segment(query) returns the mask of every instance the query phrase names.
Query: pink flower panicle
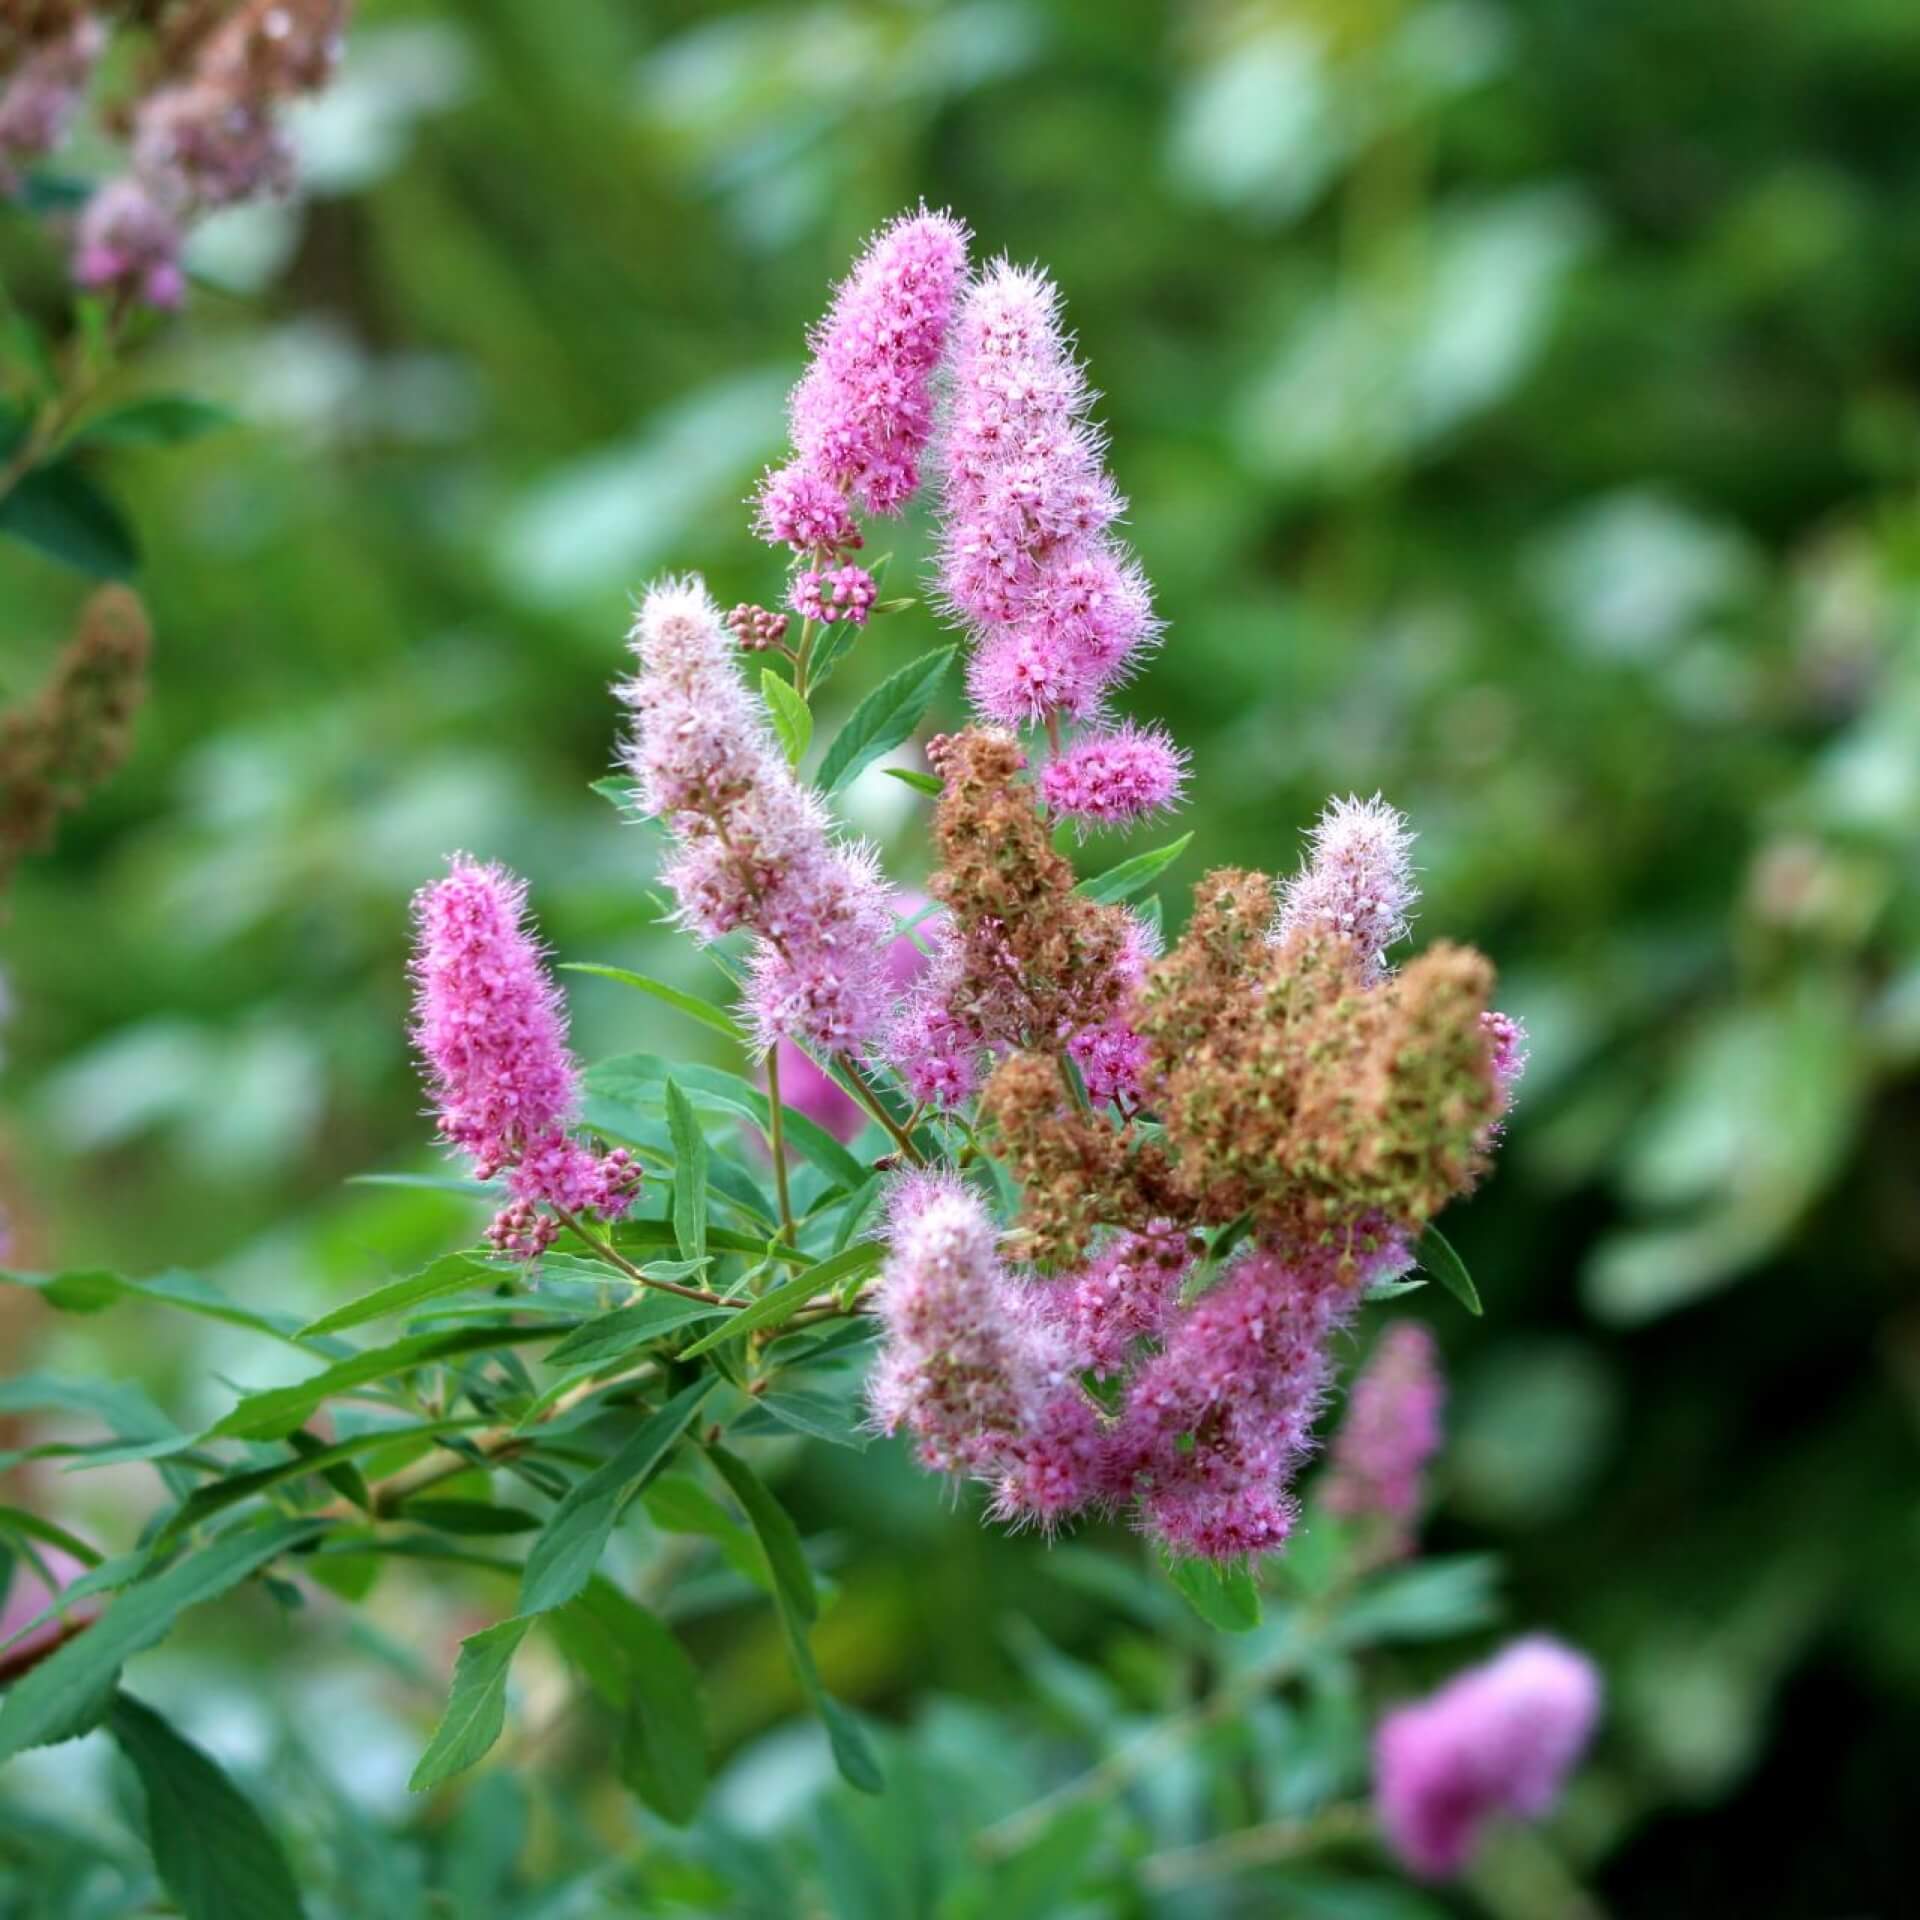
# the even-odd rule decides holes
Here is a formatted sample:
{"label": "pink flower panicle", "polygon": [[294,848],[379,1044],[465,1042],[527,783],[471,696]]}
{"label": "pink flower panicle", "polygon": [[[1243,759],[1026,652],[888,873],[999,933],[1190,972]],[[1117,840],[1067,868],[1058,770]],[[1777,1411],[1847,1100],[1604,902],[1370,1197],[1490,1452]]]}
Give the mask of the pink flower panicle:
{"label": "pink flower panicle", "polygon": [[1106,694],[1134,671],[1159,632],[1144,575],[1111,530],[1126,504],[1103,469],[1101,436],[1088,417],[1094,399],[1061,324],[1059,292],[1045,274],[1002,261],[992,264],[962,300],[955,330],[950,403],[941,449],[939,588],[944,604],[974,636],[969,682],[975,706],[991,722],[1018,727],[1061,717],[1084,719],[1098,713]]}
{"label": "pink flower panicle", "polygon": [[72,270],[76,284],[91,291],[118,291],[157,310],[170,310],[182,304],[187,282],[179,260],[184,238],[178,217],[158,194],[138,176],[122,176],[101,186],[83,207],[76,231]]}
{"label": "pink flower panicle", "polygon": [[[814,1121],[844,1143],[856,1138],[868,1122],[867,1111],[807,1054],[785,1038],[778,1043],[778,1068],[784,1105]],[[912,932],[902,932],[893,939],[887,950],[887,972],[891,987],[902,992],[910,990],[928,966],[928,957],[915,942]],[[908,918],[925,906],[924,899],[909,894],[900,902]]]}
{"label": "pink flower panicle", "polygon": [[1189,758],[1162,726],[1141,727],[1128,720],[1113,730],[1077,741],[1049,762],[1038,781],[1042,797],[1052,811],[1078,821],[1084,834],[1089,828],[1129,826],[1149,816],[1173,809],[1178,804]]}
{"label": "pink flower panicle", "polygon": [[61,145],[78,111],[106,41],[106,29],[98,19],[82,13],[62,33],[32,48],[0,88],[0,191],[14,191],[16,165],[51,154]]}
{"label": "pink flower panicle", "polygon": [[348,0],[247,0],[207,38],[185,78],[148,96],[137,112],[133,148],[136,171],[150,183],[169,185],[183,207],[216,208],[289,191],[294,181],[293,152],[278,117],[283,102],[321,89],[335,73],[342,47]]}
{"label": "pink flower panicle", "polygon": [[805,618],[831,624],[843,619],[854,625],[866,625],[878,593],[872,575],[857,565],[846,565],[827,570],[811,569],[797,573],[792,584],[793,607]]}
{"label": "pink flower panicle", "polygon": [[1439,1449],[1445,1389],[1432,1336],[1417,1321],[1392,1321],[1381,1334],[1370,1359],[1354,1380],[1344,1417],[1332,1444],[1330,1470],[1323,1493],[1329,1511],[1379,1523],[1386,1555],[1393,1558],[1410,1550],[1422,1499],[1424,1470]]}
{"label": "pink flower panicle", "polygon": [[1295,1524],[1295,1506],[1286,1484],[1311,1445],[1311,1427],[1327,1388],[1329,1338],[1350,1314],[1356,1294],[1330,1261],[1288,1257],[1263,1247],[1249,1247],[1234,1259],[1224,1277],[1169,1322],[1162,1351],[1142,1366],[1134,1377],[1114,1439],[1115,1470],[1121,1484],[1140,1492],[1143,1521],[1175,1553],[1224,1560],[1273,1550],[1285,1543]]}
{"label": "pink flower panicle", "polygon": [[1286,883],[1274,935],[1282,940],[1307,929],[1339,934],[1353,942],[1366,981],[1376,983],[1387,974],[1385,951],[1406,936],[1419,891],[1412,877],[1411,834],[1404,816],[1377,795],[1364,801],[1352,796],[1329,803],[1311,834],[1312,855],[1306,866]]}
{"label": "pink flower panicle", "polygon": [[1145,921],[1136,915],[1130,916],[1117,970],[1126,1000],[1118,1016],[1071,1034],[1065,1049],[1078,1068],[1090,1100],[1096,1106],[1113,1101],[1126,1108],[1138,1108],[1144,1101],[1144,1081],[1149,1065],[1149,1046],[1125,1017],[1133,996],[1144,983],[1147,969],[1159,952],[1159,934]]}
{"label": "pink flower panicle", "polygon": [[1529,1058],[1528,1035],[1525,1025],[1515,1017],[1497,1010],[1489,1010],[1481,1016],[1482,1026],[1492,1043],[1491,1069],[1504,1104],[1509,1104]]}
{"label": "pink flower panicle", "polygon": [[1068,1344],[1030,1305],[1000,1263],[992,1220],[980,1200],[953,1175],[917,1174],[898,1182],[889,1207],[889,1254],[875,1302],[888,1339],[869,1380],[874,1421],[883,1432],[910,1431],[921,1463],[933,1471],[983,1480],[994,1488],[995,1512],[1004,1518],[1052,1526],[1100,1494],[1104,1443],[1096,1415],[1074,1381]]}
{"label": "pink flower panicle", "polygon": [[857,1051],[885,1027],[891,1005],[888,952],[894,927],[893,899],[868,848],[835,842],[823,800],[796,780],[737,669],[728,630],[701,581],[690,578],[657,583],[647,594],[631,635],[639,671],[618,690],[637,722],[623,753],[647,812],[660,816],[679,843],[662,876],[679,903],[681,920],[702,940],[745,926],[757,937],[746,1004],[764,1048],[784,1035],[825,1051]]}
{"label": "pink flower panicle", "polygon": [[1535,1820],[1550,1811],[1590,1740],[1600,1712],[1602,1688],[1599,1672],[1587,1657],[1544,1635],[1516,1640],[1490,1661],[1459,1674],[1426,1699],[1397,1708],[1380,1722],[1374,1738],[1375,1802],[1386,1844],[1409,1871],[1426,1880],[1448,1879],[1466,1867],[1489,1821],[1503,1814]]}
{"label": "pink flower panicle", "polygon": [[[919,461],[933,428],[933,376],[942,356],[958,292],[967,268],[968,233],[961,221],[923,208],[896,219],[876,234],[850,275],[837,290],[828,314],[812,337],[813,360],[790,400],[792,437],[801,469],[858,502],[867,513],[897,514],[919,485]],[[844,544],[837,540],[807,542],[809,546]]]}
{"label": "pink flower panicle", "polygon": [[1160,1338],[1175,1307],[1182,1283],[1193,1265],[1194,1252],[1185,1235],[1168,1225],[1148,1232],[1121,1234],[1078,1273],[1033,1287],[1043,1311],[1065,1335],[1078,1367],[1101,1377],[1114,1378],[1126,1371],[1141,1343]]}
{"label": "pink flower panicle", "polygon": [[462,855],[453,858],[447,877],[422,889],[415,898],[416,943],[412,969],[416,992],[414,1042],[425,1064],[443,1138],[471,1156],[477,1177],[488,1181],[505,1169],[513,1201],[497,1218],[488,1236],[501,1248],[530,1258],[550,1243],[558,1227],[541,1205],[618,1217],[631,1203],[640,1172],[624,1149],[598,1155],[567,1132],[578,1111],[578,1074],[567,1044],[562,1002],[525,920],[525,884],[498,866],[483,866]]}

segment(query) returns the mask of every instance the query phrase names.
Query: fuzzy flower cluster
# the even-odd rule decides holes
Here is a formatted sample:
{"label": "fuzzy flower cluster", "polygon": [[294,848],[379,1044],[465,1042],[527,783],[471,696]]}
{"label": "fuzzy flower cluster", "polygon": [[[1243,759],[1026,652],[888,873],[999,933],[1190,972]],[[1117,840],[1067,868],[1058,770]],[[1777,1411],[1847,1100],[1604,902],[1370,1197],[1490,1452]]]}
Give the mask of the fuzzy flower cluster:
{"label": "fuzzy flower cluster", "polygon": [[[1203,885],[1187,935],[1165,958],[1124,908],[1094,906],[1056,869],[1032,783],[1008,737],[983,730],[940,744],[944,788],[935,823],[943,864],[931,886],[950,913],[932,965],[891,1039],[892,1057],[919,1099],[968,1098],[981,1077],[974,1123],[1022,1193],[1007,1248],[1025,1267],[1017,1286],[1049,1341],[1066,1334],[1081,1375],[1103,1381],[1095,1450],[1076,1439],[1081,1507],[1125,1509],[1173,1552],[1225,1560],[1281,1547],[1297,1522],[1292,1482],[1311,1451],[1335,1341],[1372,1281],[1402,1272],[1425,1222],[1479,1176],[1509,1093],[1515,1029],[1485,1006],[1491,975],[1477,954],[1440,945],[1395,974],[1384,957],[1413,903],[1404,825],[1385,807],[1335,804],[1280,904],[1264,876],[1218,872]],[[1404,1527],[1417,1501],[1418,1467],[1435,1440],[1437,1377],[1423,1398],[1413,1358],[1396,1339],[1380,1361],[1385,1378],[1363,1386],[1338,1466],[1368,1510]],[[1236,1225],[1245,1242],[1189,1300],[1180,1298],[1196,1235]]]}
{"label": "fuzzy flower cluster", "polygon": [[456,855],[446,877],[422,889],[415,899],[416,941],[412,969],[416,992],[414,1041],[424,1063],[443,1138],[470,1156],[477,1177],[486,1181],[505,1171],[512,1199],[488,1232],[494,1245],[527,1259],[542,1253],[559,1229],[544,1207],[616,1218],[630,1206],[641,1173],[623,1148],[600,1155],[570,1135],[578,1104],[578,1073],[567,1043],[563,1005],[526,920],[525,884],[503,870]]}
{"label": "fuzzy flower cluster", "polygon": [[894,899],[869,849],[836,840],[822,797],[796,780],[738,670],[727,627],[701,581],[691,578],[657,583],[646,595],[630,636],[638,672],[618,689],[635,721],[624,755],[644,809],[664,821],[678,845],[663,874],[687,927],[705,941],[744,927],[757,937],[746,1004],[764,1048],[785,1037],[826,1052],[857,1052],[881,1030],[892,1004],[888,953],[894,931]]}
{"label": "fuzzy flower cluster", "polygon": [[1368,1362],[1354,1380],[1343,1420],[1333,1439],[1323,1497],[1329,1510],[1371,1524],[1380,1535],[1380,1553],[1393,1558],[1410,1551],[1422,1501],[1424,1470],[1440,1448],[1445,1389],[1432,1336],[1418,1322],[1394,1321],[1382,1333]]}
{"label": "fuzzy flower cluster", "polygon": [[1104,1438],[1095,1410],[1076,1383],[1074,1351],[1064,1335],[1032,1312],[999,1259],[993,1222],[979,1198],[952,1175],[913,1175],[898,1182],[890,1203],[888,1260],[875,1302],[887,1342],[869,1380],[874,1421],[884,1432],[909,1431],[921,1462],[931,1471],[980,1479],[992,1486],[999,1515],[1049,1526],[1083,1505],[1102,1480]]}
{"label": "fuzzy flower cluster", "polygon": [[920,486],[920,464],[934,425],[934,378],[943,358],[956,298],[967,271],[968,234],[960,221],[922,208],[884,227],[837,291],[828,314],[812,338],[812,359],[789,404],[794,459],[765,477],[757,497],[757,531],[771,544],[789,546],[805,563],[795,573],[790,590],[793,609],[810,621],[866,624],[877,597],[873,575],[846,557],[864,544],[853,509],[880,515],[897,514]]}
{"label": "fuzzy flower cluster", "polygon": [[1376,795],[1365,802],[1351,796],[1330,803],[1311,834],[1312,858],[1286,885],[1272,935],[1277,943],[1306,933],[1328,933],[1352,942],[1363,980],[1373,985],[1387,974],[1386,951],[1406,937],[1418,891],[1412,876],[1411,835],[1404,816]]}
{"label": "fuzzy flower cluster", "polygon": [[[1043,273],[997,261],[963,299],[955,330],[949,410],[939,448],[941,464],[939,587],[942,601],[974,638],[968,681],[976,709],[988,721],[1010,727],[1044,725],[1056,734],[1062,719],[1100,722],[1108,694],[1134,672],[1160,631],[1143,572],[1112,531],[1126,504],[1104,469],[1102,437],[1090,417],[1094,397],[1062,325],[1059,291]],[[1044,794],[1053,809],[1094,827],[1128,823],[1174,804],[1181,785],[1185,759],[1162,729],[1127,727],[1080,742],[1049,767]]]}
{"label": "fuzzy flower cluster", "polygon": [[96,190],[79,215],[72,268],[77,284],[163,309],[178,306],[186,291],[180,256],[188,223],[201,212],[288,192],[294,183],[294,156],[281,118],[285,103],[323,88],[338,68],[349,0],[244,0],[224,15],[205,9],[180,9],[156,42],[153,82],[131,108],[131,167]]}
{"label": "fuzzy flower cluster", "polygon": [[1448,1879],[1467,1866],[1488,1824],[1502,1816],[1536,1820],[1549,1812],[1592,1737],[1601,1707],[1601,1679],[1591,1660],[1547,1636],[1521,1638],[1488,1662],[1461,1673],[1425,1699],[1402,1707],[1383,1718],[1374,1740],[1375,1804],[1386,1843],[1409,1871],[1424,1879]]}
{"label": "fuzzy flower cluster", "polygon": [[50,154],[61,145],[74,122],[107,39],[105,25],[90,13],[57,8],[43,9],[41,19],[27,22],[5,78],[0,84],[0,193],[16,191],[19,166]]}

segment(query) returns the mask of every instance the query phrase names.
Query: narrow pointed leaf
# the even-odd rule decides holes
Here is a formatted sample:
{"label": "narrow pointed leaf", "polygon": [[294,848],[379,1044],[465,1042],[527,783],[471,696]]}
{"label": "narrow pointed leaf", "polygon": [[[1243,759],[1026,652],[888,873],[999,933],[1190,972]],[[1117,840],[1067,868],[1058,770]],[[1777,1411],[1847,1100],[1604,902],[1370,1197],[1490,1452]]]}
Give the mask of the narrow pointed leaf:
{"label": "narrow pointed leaf", "polygon": [[1417,1263],[1453,1295],[1473,1316],[1482,1317],[1484,1310],[1473,1281],[1461,1257],[1437,1227],[1430,1225],[1422,1235],[1415,1249]]}
{"label": "narrow pointed leaf", "polygon": [[526,1617],[515,1617],[470,1636],[461,1644],[446,1709],[408,1784],[412,1792],[424,1792],[476,1763],[496,1742],[504,1726],[507,1684],[514,1654],[533,1623]]}
{"label": "narrow pointed leaf", "polygon": [[874,761],[909,738],[930,706],[954,658],[956,649],[951,646],[934,650],[896,671],[860,703],[828,748],[819,769],[818,784],[825,793],[835,793]]}
{"label": "narrow pointed leaf", "polygon": [[1143,891],[1186,850],[1194,836],[1189,832],[1170,844],[1123,861],[1102,874],[1081,882],[1074,890],[1080,895],[1101,904],[1117,904]]}

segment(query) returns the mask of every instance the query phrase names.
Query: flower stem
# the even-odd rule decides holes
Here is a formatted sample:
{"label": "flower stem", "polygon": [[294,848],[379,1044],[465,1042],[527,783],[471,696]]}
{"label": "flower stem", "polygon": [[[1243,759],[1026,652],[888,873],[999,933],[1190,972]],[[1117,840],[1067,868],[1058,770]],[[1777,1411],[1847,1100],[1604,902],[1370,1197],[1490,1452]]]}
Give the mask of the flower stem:
{"label": "flower stem", "polygon": [[611,1244],[596,1237],[567,1209],[554,1204],[552,1211],[586,1246],[637,1285],[674,1294],[680,1297],[722,1307],[744,1308],[750,1301],[649,1276],[619,1253]]}
{"label": "flower stem", "polygon": [[838,1056],[859,1101],[892,1137],[902,1153],[913,1165],[925,1167],[927,1161],[908,1133],[893,1117],[851,1057],[844,1053]]}
{"label": "flower stem", "polygon": [[773,1162],[782,1237],[791,1245],[797,1245],[796,1230],[792,1209],[784,1134],[784,1116],[779,1071],[779,1042],[767,1054],[766,1069],[769,1116],[768,1138]]}

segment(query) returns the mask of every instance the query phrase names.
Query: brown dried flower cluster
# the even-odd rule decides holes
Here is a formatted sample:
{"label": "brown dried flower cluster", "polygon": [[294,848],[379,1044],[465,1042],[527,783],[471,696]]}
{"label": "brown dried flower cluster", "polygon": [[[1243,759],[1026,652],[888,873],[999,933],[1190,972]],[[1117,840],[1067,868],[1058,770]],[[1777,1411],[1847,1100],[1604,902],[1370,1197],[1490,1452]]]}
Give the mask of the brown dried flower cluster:
{"label": "brown dried flower cluster", "polygon": [[39,693],[0,716],[0,887],[7,885],[22,856],[52,844],[60,815],[76,808],[123,763],[131,747],[133,719],[145,696],[151,636],[147,617],[138,596],[122,586],[99,589],[84,606],[75,630]]}
{"label": "brown dried flower cluster", "polygon": [[1148,1044],[1145,1127],[1075,1101],[1060,1058],[1032,1051],[1002,1062],[988,1084],[980,1112],[1025,1192],[1020,1227],[1034,1260],[1053,1267],[1083,1258],[1102,1226],[1221,1225],[1247,1214],[1257,1234],[1357,1258],[1414,1234],[1478,1178],[1501,1100],[1483,1016],[1492,982],[1490,965],[1476,951],[1442,943],[1373,986],[1351,941],[1317,930],[1271,941],[1273,887],[1262,875],[1222,869],[1203,881],[1185,938],[1151,970],[1129,1019]]}
{"label": "brown dried flower cluster", "polygon": [[946,998],[947,1012],[984,1042],[1049,1048],[1063,1043],[1068,1034],[1111,1018],[1125,990],[1119,969],[1127,937],[1127,913],[1076,894],[1074,869],[1054,848],[1024,771],[1026,762],[1013,734],[978,728],[938,739],[929,750],[945,783],[933,826],[941,864],[929,888],[950,914],[953,979]]}

